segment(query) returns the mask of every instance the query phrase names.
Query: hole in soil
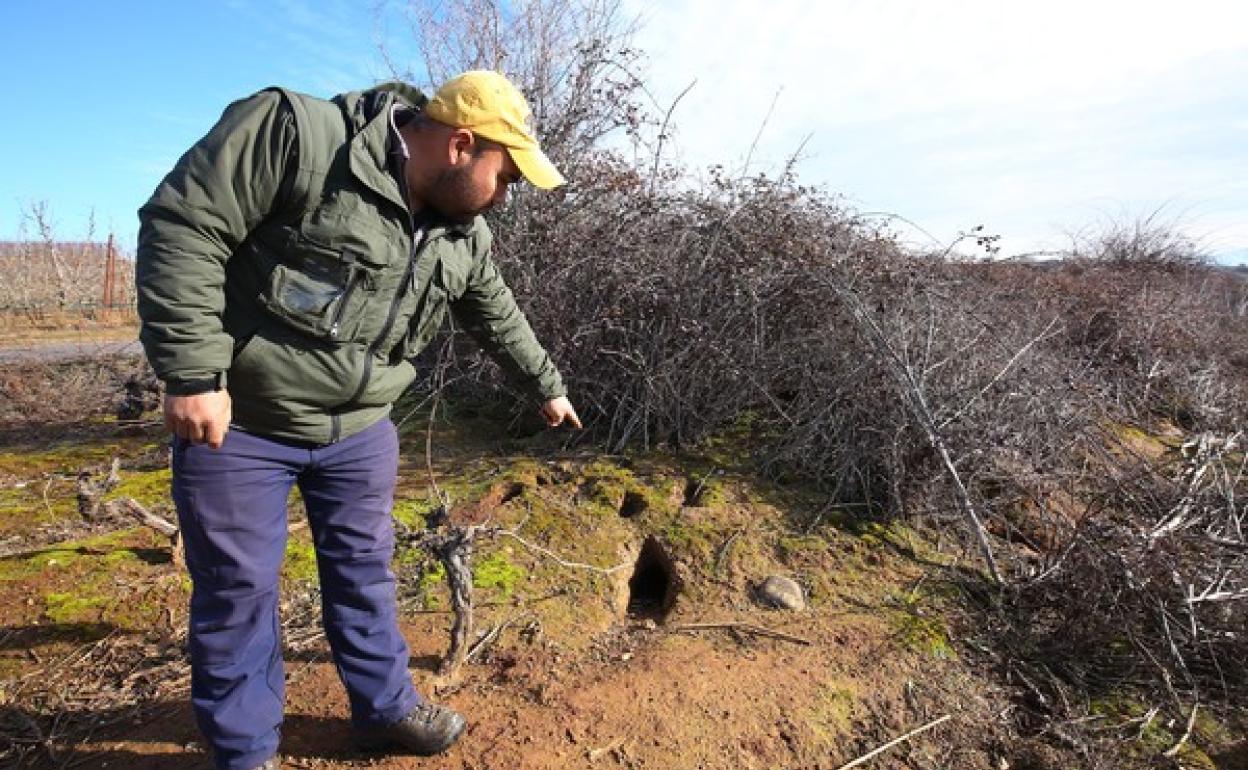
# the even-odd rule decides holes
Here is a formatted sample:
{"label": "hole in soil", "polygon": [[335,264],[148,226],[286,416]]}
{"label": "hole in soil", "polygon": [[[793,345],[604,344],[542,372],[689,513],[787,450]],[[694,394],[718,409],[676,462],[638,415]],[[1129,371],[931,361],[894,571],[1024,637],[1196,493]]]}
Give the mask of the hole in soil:
{"label": "hole in soil", "polygon": [[677,591],[673,562],[661,544],[652,536],[646,539],[634,567],[629,583],[629,598],[627,612],[630,617],[661,619],[671,607]]}
{"label": "hole in soil", "polygon": [[625,518],[631,518],[643,512],[647,509],[648,503],[643,495],[634,491],[630,491],[625,494],[619,510],[620,517]]}
{"label": "hole in soil", "polygon": [[700,507],[706,490],[705,485],[706,478],[688,478],[684,487],[683,503],[684,507]]}
{"label": "hole in soil", "polygon": [[513,482],[505,491],[500,501],[500,504],[504,504],[518,497],[524,493],[525,489],[525,484],[518,482]]}

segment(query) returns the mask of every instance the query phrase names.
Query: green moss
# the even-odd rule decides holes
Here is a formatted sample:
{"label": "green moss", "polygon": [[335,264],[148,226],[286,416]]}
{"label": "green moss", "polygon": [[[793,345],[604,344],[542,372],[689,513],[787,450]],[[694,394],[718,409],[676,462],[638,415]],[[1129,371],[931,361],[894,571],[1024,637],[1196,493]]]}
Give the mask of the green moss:
{"label": "green moss", "polygon": [[718,468],[737,470],[749,468],[752,463],[752,449],[765,443],[768,437],[774,437],[780,430],[779,423],[773,418],[756,410],[747,410],[738,414],[734,421],[724,428],[698,442],[695,450],[704,460]]}
{"label": "green moss", "polygon": [[0,453],[0,474],[21,478],[28,478],[55,473],[60,474],[76,474],[84,467],[106,465],[115,457],[132,453],[138,448],[133,445],[127,446],[117,442],[94,444],[74,443],[30,444],[12,447],[12,451]]}
{"label": "green moss", "polygon": [[121,481],[104,499],[132,498],[147,506],[168,505],[170,501],[171,469],[162,468],[157,470],[145,471],[123,472]]}
{"label": "green moss", "polygon": [[0,562],[3,566],[0,572],[0,579],[9,580],[20,580],[43,571],[58,568],[65,568],[77,560],[80,555],[80,551],[69,544],[55,546],[23,556],[14,556]]}
{"label": "green moss", "polygon": [[110,566],[114,566],[139,561],[138,557],[133,550],[121,548],[110,552],[103,556],[103,563]]}
{"label": "green moss", "polygon": [[439,505],[427,496],[422,498],[414,498],[396,499],[392,509],[392,516],[403,524],[413,529],[425,529],[427,518]]}
{"label": "green moss", "polygon": [[904,646],[937,659],[956,659],[956,653],[951,644],[949,631],[943,620],[938,601],[932,601],[933,597],[919,591],[913,591],[905,594],[893,594],[892,599],[900,608],[890,614],[890,623],[896,636]]}
{"label": "green moss", "polygon": [[50,620],[56,623],[64,624],[97,620],[101,609],[106,602],[106,598],[101,596],[80,595],[71,593],[49,593],[44,597],[45,605],[44,615]]}
{"label": "green moss", "polygon": [[703,507],[712,507],[722,505],[728,502],[728,495],[727,488],[721,477],[713,476],[700,476],[696,479],[689,480],[695,485],[692,492],[696,492],[696,505]]}
{"label": "green moss", "polygon": [[1092,699],[1089,703],[1089,712],[1093,715],[1101,716],[1113,720],[1138,718],[1142,716],[1149,710],[1144,704],[1128,695],[1120,693],[1111,693],[1103,697]]}
{"label": "green moss", "polygon": [[626,514],[630,517],[660,515],[671,510],[670,493],[670,477],[659,477],[656,486],[652,477],[649,483],[631,469],[612,461],[600,460],[590,464],[582,470],[578,493],[581,505],[586,512],[597,517],[608,517],[621,515],[625,506],[633,509]]}
{"label": "green moss", "polygon": [[[1104,697],[1092,700],[1088,708],[1092,714],[1106,717],[1110,724],[1120,724],[1145,718],[1150,709],[1146,704],[1125,693],[1112,693]],[[1141,756],[1156,755],[1173,746],[1178,737],[1164,726],[1165,721],[1160,715],[1156,715],[1138,730],[1139,740],[1137,745]]]}
{"label": "green moss", "polygon": [[600,460],[589,465],[583,471],[584,482],[579,486],[583,503],[587,509],[598,515],[618,515],[619,509],[626,494],[631,491],[640,491],[640,486],[630,471],[615,464]]}
{"label": "green moss", "polygon": [[77,517],[78,511],[75,490],[71,481],[54,479],[50,485],[46,480],[28,482],[21,486],[0,488],[0,533],[23,532],[44,524]]}
{"label": "green moss", "polygon": [[856,692],[845,684],[832,682],[824,685],[818,694],[811,709],[809,723],[817,739],[826,745],[838,744],[852,725],[852,716],[857,700]]}
{"label": "green moss", "polygon": [[[551,500],[538,497],[530,502],[522,514],[524,525],[520,533],[527,539],[550,548],[564,558],[602,566],[612,566],[619,558],[619,543],[627,538],[627,533],[618,516],[605,517],[590,506],[563,505]],[[543,576],[550,570],[542,569]]]}
{"label": "green moss", "polygon": [[828,543],[824,537],[817,535],[808,535],[783,535],[776,539],[776,550],[781,559],[785,559],[826,550]]}
{"label": "green moss", "polygon": [[[45,523],[78,517],[75,478],[82,469],[87,468],[97,471],[107,468],[113,459],[141,458],[145,463],[160,455],[160,445],[140,437],[130,439],[103,441],[99,443],[80,442],[47,444],[33,443],[8,447],[9,451],[0,453],[0,524],[0,534],[25,531]],[[167,503],[168,474],[166,470],[163,480],[158,479],[159,494],[151,494],[151,488],[142,489],[141,494],[131,495],[148,504]],[[141,487],[151,487],[144,479],[150,472],[122,471],[122,484],[136,484]],[[109,498],[121,495],[114,493]]]}
{"label": "green moss", "polygon": [[1198,710],[1194,726],[1194,732],[1212,744],[1219,745],[1232,745],[1238,738],[1236,732],[1218,720],[1210,710],[1206,708]]}
{"label": "green moss", "polygon": [[502,598],[509,598],[512,594],[517,583],[525,574],[525,570],[512,562],[506,553],[500,550],[477,563],[473,568],[473,586],[480,589],[494,589],[498,591]]}
{"label": "green moss", "polygon": [[878,549],[889,545],[909,548],[909,529],[899,521],[888,522],[872,521],[862,521],[851,526],[851,531],[858,536],[861,543],[872,549]]}
{"label": "green moss", "polygon": [[943,622],[937,618],[920,616],[906,613],[901,613],[894,620],[894,627],[903,643],[910,648],[938,659],[951,659],[956,657],[956,653],[950,643],[948,631]]}
{"label": "green moss", "polygon": [[1184,744],[1174,756],[1177,766],[1186,770],[1219,770],[1218,766],[1208,754],[1190,742]]}
{"label": "green moss", "polygon": [[444,603],[446,579],[446,571],[444,565],[437,561],[431,561],[426,564],[419,577],[418,582],[419,592],[426,609],[440,609]]}
{"label": "green moss", "polygon": [[109,566],[138,561],[137,554],[125,544],[135,536],[136,532],[146,532],[140,528],[131,528],[82,539],[59,543],[41,550],[0,559],[0,581],[20,581],[50,570],[63,570],[73,566],[83,559],[97,559]]}
{"label": "green moss", "polygon": [[698,557],[706,558],[712,556],[719,545],[721,540],[727,533],[727,528],[713,516],[708,516],[692,512],[689,508],[675,513],[659,524],[659,533],[662,540],[674,548]]}
{"label": "green moss", "polygon": [[[1175,745],[1183,728],[1184,715],[1177,716],[1173,722],[1160,713],[1145,724],[1151,706],[1128,693],[1116,692],[1091,701],[1089,709],[1092,714],[1105,717],[1109,724],[1140,724],[1140,728],[1134,728],[1140,737],[1131,754],[1143,759],[1154,758]],[[1195,770],[1216,770],[1216,765],[1199,743],[1224,746],[1233,744],[1238,736],[1222,726],[1209,711],[1202,709],[1197,712],[1192,739],[1182,746],[1174,758],[1178,766]]]}
{"label": "green moss", "polygon": [[33,606],[52,622],[62,624],[106,623],[119,628],[139,629],[148,627],[160,617],[168,591],[156,589],[164,578],[173,578],[159,553],[168,541],[150,530],[139,527],[63,543],[35,552],[0,560],[0,581],[13,585],[15,590],[38,599],[42,596],[42,607]]}
{"label": "green moss", "polygon": [[315,549],[312,543],[291,538],[286,543],[284,563],[282,569],[283,576],[290,580],[318,583],[318,575]]}

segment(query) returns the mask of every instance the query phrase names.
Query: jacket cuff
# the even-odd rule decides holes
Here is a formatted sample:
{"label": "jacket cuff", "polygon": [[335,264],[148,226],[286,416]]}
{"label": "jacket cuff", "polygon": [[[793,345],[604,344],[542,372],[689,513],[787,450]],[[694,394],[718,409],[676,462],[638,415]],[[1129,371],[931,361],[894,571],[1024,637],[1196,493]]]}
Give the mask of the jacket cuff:
{"label": "jacket cuff", "polygon": [[534,391],[541,403],[560,397],[564,397],[568,395],[568,391],[557,371],[551,376],[545,377],[538,381]]}
{"label": "jacket cuff", "polygon": [[219,391],[225,389],[225,372],[219,372],[210,377],[191,379],[186,379],[174,377],[168,378],[165,382],[165,391],[167,395],[180,396],[190,396]]}

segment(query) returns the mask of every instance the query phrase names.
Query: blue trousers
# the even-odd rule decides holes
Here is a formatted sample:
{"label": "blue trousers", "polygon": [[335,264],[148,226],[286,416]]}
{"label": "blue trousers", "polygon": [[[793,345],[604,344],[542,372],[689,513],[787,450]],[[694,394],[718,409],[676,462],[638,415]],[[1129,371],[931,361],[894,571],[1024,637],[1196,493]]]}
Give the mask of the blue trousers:
{"label": "blue trousers", "polygon": [[192,706],[220,770],[250,770],[277,753],[284,698],[284,678],[278,614],[278,581],[287,535],[286,506],[292,487],[297,484],[303,496],[315,546],[322,596],[322,618],[336,667],[349,696],[353,721],[358,727],[390,723],[402,718],[420,702],[408,672],[408,647],[397,626],[394,574],[389,570],[395,540],[390,516],[398,464],[398,441],[393,423],[386,419],[338,443],[320,447],[298,446],[231,429],[219,450],[175,438],[173,460],[173,490],[192,584],[189,641],[192,669]]}

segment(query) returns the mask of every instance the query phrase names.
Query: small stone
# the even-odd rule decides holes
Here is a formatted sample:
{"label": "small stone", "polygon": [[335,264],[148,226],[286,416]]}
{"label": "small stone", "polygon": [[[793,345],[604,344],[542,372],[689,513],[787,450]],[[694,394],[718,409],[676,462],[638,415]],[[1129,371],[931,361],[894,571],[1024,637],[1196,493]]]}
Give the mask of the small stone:
{"label": "small stone", "polygon": [[620,660],[626,662],[633,658],[633,652],[625,652],[620,655]]}
{"label": "small stone", "polygon": [[657,625],[656,621],[652,618],[647,618],[643,621],[642,626],[646,631],[653,631],[657,629]]}
{"label": "small stone", "polygon": [[805,610],[806,604],[803,588],[795,581],[783,576],[774,575],[768,577],[759,584],[756,590],[759,599],[764,603],[775,608],[795,610]]}

